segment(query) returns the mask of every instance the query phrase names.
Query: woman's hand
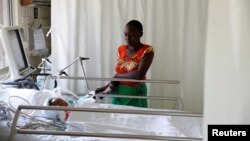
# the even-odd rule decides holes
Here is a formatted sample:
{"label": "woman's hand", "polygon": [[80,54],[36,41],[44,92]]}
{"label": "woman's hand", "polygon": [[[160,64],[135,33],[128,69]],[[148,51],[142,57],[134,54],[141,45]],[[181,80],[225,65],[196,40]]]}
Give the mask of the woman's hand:
{"label": "woman's hand", "polygon": [[96,95],[98,93],[100,93],[106,90],[109,86],[109,84],[106,85],[100,88],[97,88],[95,91]]}
{"label": "woman's hand", "polygon": [[120,82],[118,81],[111,81],[109,84],[110,89],[112,89],[112,90],[116,88],[120,85]]}
{"label": "woman's hand", "polygon": [[[102,92],[106,90],[110,85],[111,84],[108,84],[100,88],[98,88],[95,90],[95,94],[101,93]],[[103,97],[98,97],[101,99],[103,99]],[[94,96],[94,99],[96,99],[96,96]]]}

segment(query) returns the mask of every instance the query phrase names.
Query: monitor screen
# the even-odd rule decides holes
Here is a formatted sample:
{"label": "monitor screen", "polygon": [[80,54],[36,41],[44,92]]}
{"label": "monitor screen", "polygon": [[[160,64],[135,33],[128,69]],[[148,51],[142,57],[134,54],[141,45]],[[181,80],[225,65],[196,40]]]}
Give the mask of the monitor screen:
{"label": "monitor screen", "polygon": [[16,64],[19,70],[19,72],[23,71],[24,69],[28,67],[28,63],[26,57],[23,47],[23,46],[20,34],[19,35],[19,31],[18,29],[14,29],[12,30],[8,30],[9,37],[10,41],[11,49],[14,54],[12,54],[16,57],[14,57],[17,64]]}
{"label": "monitor screen", "polygon": [[1,30],[1,37],[5,51],[9,66],[11,74],[11,77],[14,79],[18,79],[28,75],[29,74],[35,71],[35,69],[29,65],[28,61],[26,57],[25,51],[23,43],[24,35],[22,32],[23,32],[23,28],[19,26],[12,26],[8,27],[3,27]]}

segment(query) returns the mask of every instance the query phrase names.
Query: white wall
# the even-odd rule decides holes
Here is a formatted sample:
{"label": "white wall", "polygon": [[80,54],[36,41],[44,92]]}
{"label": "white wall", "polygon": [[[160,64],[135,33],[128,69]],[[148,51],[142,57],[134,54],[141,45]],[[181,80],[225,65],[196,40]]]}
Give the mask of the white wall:
{"label": "white wall", "polygon": [[250,104],[250,47],[250,0],[209,0],[209,8],[207,32],[207,39],[205,65],[205,79],[204,94],[205,100],[204,109],[205,123],[204,125],[205,129],[204,131],[205,135],[204,139],[207,140],[207,124],[250,124],[250,114],[249,110]]}

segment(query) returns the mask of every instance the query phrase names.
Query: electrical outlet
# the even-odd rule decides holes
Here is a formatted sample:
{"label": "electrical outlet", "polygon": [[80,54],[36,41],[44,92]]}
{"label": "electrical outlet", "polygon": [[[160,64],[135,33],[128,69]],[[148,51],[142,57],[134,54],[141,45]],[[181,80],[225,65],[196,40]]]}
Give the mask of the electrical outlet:
{"label": "electrical outlet", "polygon": [[34,9],[34,19],[37,19],[38,17],[38,8],[36,6]]}

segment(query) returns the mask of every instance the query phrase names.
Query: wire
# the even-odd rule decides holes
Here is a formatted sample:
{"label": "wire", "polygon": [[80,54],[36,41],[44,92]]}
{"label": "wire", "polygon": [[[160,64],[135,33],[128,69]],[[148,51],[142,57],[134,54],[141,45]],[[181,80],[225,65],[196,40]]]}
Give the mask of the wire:
{"label": "wire", "polygon": [[[66,124],[60,121],[56,122],[61,124],[55,124],[57,123],[53,120],[42,116],[32,116],[28,114],[30,114],[34,111],[32,109],[31,113],[27,113],[21,112],[22,115],[20,115],[24,118],[25,122],[25,125],[23,126],[16,126],[22,128],[27,128],[36,129],[40,127],[43,127],[48,129],[61,130],[65,130],[66,128]],[[15,113],[17,109],[11,104],[11,99],[14,98],[18,98],[23,100],[29,104],[30,105],[32,104],[27,100],[26,99],[19,96],[10,96],[8,100],[8,103],[4,102],[5,101],[0,101],[0,105],[6,107],[6,109],[10,110],[11,112]],[[38,117],[47,119],[53,121],[53,123],[45,121],[44,120],[38,119]],[[8,123],[7,121],[7,126],[11,127],[12,126],[12,122],[10,120]],[[28,118],[31,121],[27,121]],[[37,121],[35,124],[34,121]]]}
{"label": "wire", "polygon": [[[26,99],[19,96],[10,96],[8,100],[8,102],[10,106],[10,108],[14,110],[14,111],[18,110],[11,104],[11,99],[14,98],[18,98],[23,100],[29,104],[27,105],[31,105],[31,103],[27,100]],[[28,114],[28,115],[32,113],[33,111],[32,109],[30,113],[25,113],[21,112],[21,114],[26,114],[24,115]]]}
{"label": "wire", "polygon": [[3,120],[8,118],[7,112],[7,108],[8,104],[6,102],[2,101],[0,101],[0,120]]}
{"label": "wire", "polygon": [[0,105],[4,106],[8,106],[8,103],[5,102],[0,100]]}

